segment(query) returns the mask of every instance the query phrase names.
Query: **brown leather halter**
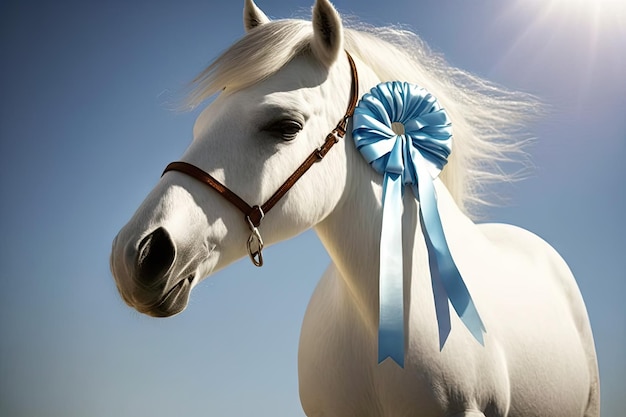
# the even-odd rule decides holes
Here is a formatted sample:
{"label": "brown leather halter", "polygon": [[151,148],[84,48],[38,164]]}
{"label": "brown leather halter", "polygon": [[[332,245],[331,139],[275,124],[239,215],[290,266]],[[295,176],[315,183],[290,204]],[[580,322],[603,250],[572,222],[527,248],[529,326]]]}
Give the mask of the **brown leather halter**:
{"label": "brown leather halter", "polygon": [[205,171],[187,162],[179,161],[168,164],[162,175],[170,171],[179,171],[211,187],[242,212],[251,232],[247,245],[249,255],[254,265],[259,267],[263,265],[262,251],[263,247],[263,241],[258,230],[262,219],[309,169],[313,164],[322,160],[332,147],[336,143],[345,136],[349,118],[353,115],[358,99],[358,76],[356,66],[350,54],[346,52],[351,68],[352,81],[350,101],[346,113],[336,126],[327,136],[323,144],[312,152],[305,160],[264,204],[251,206],[240,197]]}

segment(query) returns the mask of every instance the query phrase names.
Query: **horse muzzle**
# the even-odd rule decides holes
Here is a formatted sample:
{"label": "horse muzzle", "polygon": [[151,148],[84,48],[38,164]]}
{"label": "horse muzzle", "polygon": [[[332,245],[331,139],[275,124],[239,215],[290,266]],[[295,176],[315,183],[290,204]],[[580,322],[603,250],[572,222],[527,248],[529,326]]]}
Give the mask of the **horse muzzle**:
{"label": "horse muzzle", "polygon": [[[159,227],[135,243],[133,240],[121,239],[123,230],[114,240],[111,257],[111,269],[121,296],[127,304],[142,313],[155,317],[168,317],[179,313],[184,310],[188,303],[190,293],[196,279],[195,261],[199,256],[185,256],[188,251],[178,250],[168,231],[163,227]],[[184,265],[184,268],[178,268],[177,265]]]}

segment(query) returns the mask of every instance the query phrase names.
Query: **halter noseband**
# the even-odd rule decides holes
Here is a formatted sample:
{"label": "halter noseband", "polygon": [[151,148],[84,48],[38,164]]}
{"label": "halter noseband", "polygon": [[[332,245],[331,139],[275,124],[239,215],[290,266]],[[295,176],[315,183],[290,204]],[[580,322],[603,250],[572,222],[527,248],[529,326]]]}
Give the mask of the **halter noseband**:
{"label": "halter noseband", "polygon": [[358,76],[356,66],[350,54],[346,52],[351,69],[352,82],[351,87],[351,98],[346,113],[336,126],[327,136],[323,144],[312,152],[295,171],[262,206],[257,205],[251,206],[239,196],[209,174],[194,165],[181,161],[173,162],[167,165],[162,175],[170,171],[177,171],[188,175],[212,188],[228,201],[238,208],[242,212],[251,232],[247,242],[247,247],[250,258],[255,266],[259,267],[263,265],[262,251],[264,244],[258,229],[263,218],[275,205],[311,167],[315,163],[323,159],[332,147],[336,143],[345,136],[349,118],[353,115],[358,99]]}

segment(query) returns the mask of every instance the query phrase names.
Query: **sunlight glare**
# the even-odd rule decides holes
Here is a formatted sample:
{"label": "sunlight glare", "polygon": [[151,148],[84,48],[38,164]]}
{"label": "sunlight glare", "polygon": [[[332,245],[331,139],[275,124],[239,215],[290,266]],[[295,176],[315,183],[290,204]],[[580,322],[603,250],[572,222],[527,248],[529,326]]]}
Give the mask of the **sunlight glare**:
{"label": "sunlight glare", "polygon": [[554,19],[563,20],[567,19],[573,21],[572,23],[583,23],[587,22],[587,25],[592,25],[596,31],[615,30],[622,30],[626,28],[626,0],[523,0],[531,9],[540,11],[551,15]]}
{"label": "sunlight glare", "polygon": [[502,16],[522,24],[511,42],[508,51],[503,54],[498,64],[501,68],[511,64],[520,75],[542,74],[547,86],[557,83],[571,86],[570,93],[575,95],[574,103],[583,103],[591,93],[600,89],[612,91],[624,84],[622,70],[625,61],[624,46],[626,42],[626,0],[513,0]]}

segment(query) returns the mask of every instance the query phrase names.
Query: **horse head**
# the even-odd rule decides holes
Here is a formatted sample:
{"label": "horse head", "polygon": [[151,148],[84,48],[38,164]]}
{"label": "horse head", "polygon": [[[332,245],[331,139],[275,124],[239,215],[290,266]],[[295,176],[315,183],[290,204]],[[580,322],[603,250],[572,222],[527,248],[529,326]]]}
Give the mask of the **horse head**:
{"label": "horse head", "polygon": [[[318,0],[314,6],[312,22],[296,21],[272,21],[250,0],[245,0],[244,25],[247,33],[199,76],[192,99],[197,104],[218,93],[213,102],[199,115],[193,130],[193,141],[180,159],[185,163],[197,167],[252,206],[267,201],[333,129],[345,114],[351,90],[349,61],[343,53],[343,27],[338,13],[327,0]],[[296,235],[314,226],[327,217],[345,197],[351,146],[342,145],[327,154],[323,163],[312,166],[277,203],[271,213],[265,213],[263,224],[246,224],[241,212],[210,188],[190,176],[175,170],[167,171],[131,219],[114,240],[111,257],[111,268],[121,295],[128,304],[143,313],[154,316],[172,316],[186,307],[191,289],[203,278],[246,255],[246,242],[251,228],[258,226],[265,242],[271,244]],[[292,43],[294,37],[302,40]]]}

